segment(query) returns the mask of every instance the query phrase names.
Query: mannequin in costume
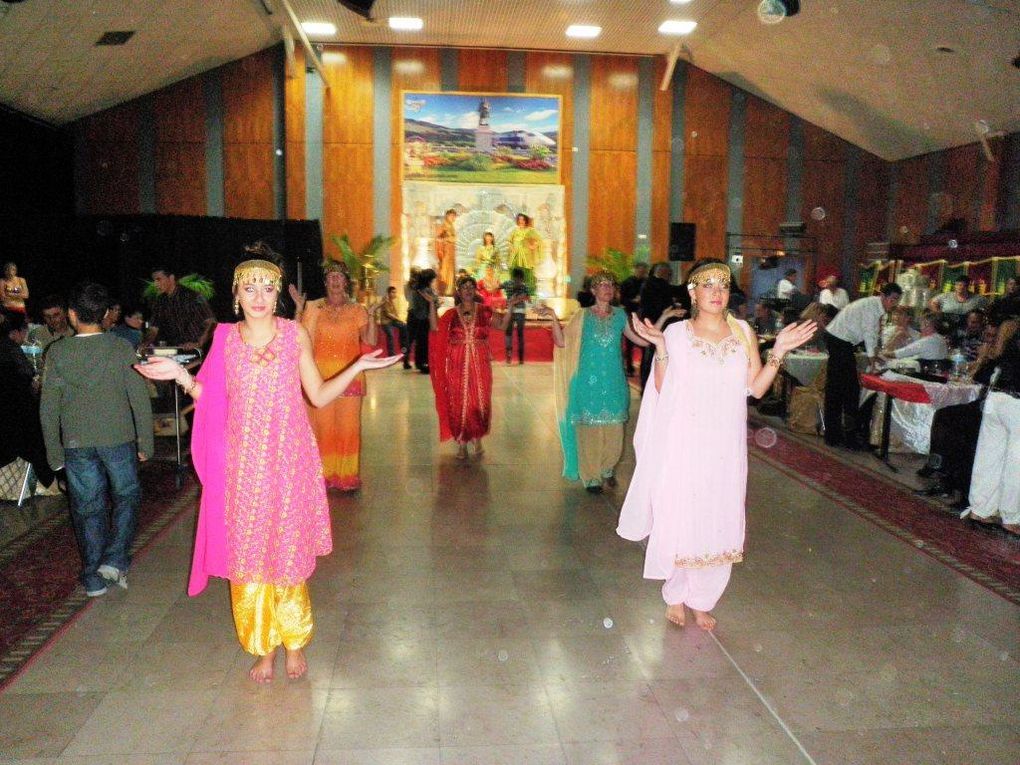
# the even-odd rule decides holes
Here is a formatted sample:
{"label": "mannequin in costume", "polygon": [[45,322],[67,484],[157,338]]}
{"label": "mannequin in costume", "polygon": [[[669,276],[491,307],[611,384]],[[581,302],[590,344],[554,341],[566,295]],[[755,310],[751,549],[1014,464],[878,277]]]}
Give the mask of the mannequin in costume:
{"label": "mannequin in costume", "polygon": [[439,293],[443,295],[451,294],[454,285],[456,265],[456,232],[455,223],[457,216],[456,210],[451,208],[446,211],[436,238],[436,252],[438,263],[438,275]]}
{"label": "mannequin in costume", "polygon": [[475,270],[475,277],[477,281],[478,293],[486,305],[491,307],[492,303],[499,298],[502,283],[506,276],[501,257],[492,232],[487,230],[483,235],[482,244],[476,249]]}
{"label": "mannequin in costume", "polygon": [[440,427],[440,441],[454,439],[458,445],[457,459],[467,459],[467,444],[473,443],[477,456],[483,453],[481,438],[489,433],[491,412],[492,371],[488,337],[490,328],[501,332],[505,327],[509,314],[504,312],[493,317],[492,310],[477,300],[476,283],[473,277],[468,276],[458,279],[455,308],[438,317],[435,297],[429,295],[431,339],[429,343],[430,369]]}
{"label": "mannequin in costume", "polygon": [[[322,264],[323,276],[327,293],[325,298],[307,302],[292,285],[289,292],[297,307],[295,319],[306,329],[312,340],[315,361],[321,375],[326,380],[343,371],[360,357],[362,344],[373,348],[377,341],[377,326],[373,316],[352,298],[352,282],[346,263],[326,257]],[[365,390],[364,376],[360,374],[342,395],[328,406],[310,409],[309,415],[319,448],[327,487],[345,491],[360,489],[360,439],[361,405]]]}
{"label": "mannequin in costume", "polygon": [[512,231],[509,237],[509,256],[507,266],[508,271],[518,267],[524,269],[525,279],[530,294],[534,294],[536,287],[534,272],[535,265],[538,259],[541,238],[537,231],[533,228],[531,219],[525,213],[519,213],[516,217],[516,226]]}
{"label": "mannequin in costume", "polygon": [[625,423],[629,420],[630,390],[625,377],[621,347],[621,336],[625,336],[637,345],[644,346],[646,341],[637,336],[627,323],[624,309],[610,305],[616,294],[616,282],[612,275],[604,271],[592,276],[591,288],[596,302],[591,307],[577,310],[565,328],[561,327],[554,311],[549,306],[536,309],[540,316],[550,319],[554,345],[554,379],[558,425],[564,459],[563,476],[572,480],[580,479],[589,492],[596,493],[616,486],[615,469],[623,453]]}
{"label": "mannequin in costume", "polygon": [[731,272],[722,261],[703,261],[690,272],[687,287],[691,295],[693,318],[661,330],[647,321],[634,321],[634,331],[655,348],[653,380],[645,389],[634,438],[637,463],[621,513],[617,534],[633,542],[647,538],[644,578],[666,580],[661,592],[667,605],[666,619],[681,627],[685,622],[685,607],[690,608],[699,627],[711,631],[717,622],[710,614],[729,581],[732,564],[742,560],[747,466],[747,396],[760,397],[769,389],[787,352],[809,341],[816,329],[813,321],[787,325],[779,334],[766,363],[761,364],[756,335],[746,322],[736,319],[727,310]]}
{"label": "mannequin in costume", "polygon": [[321,464],[301,391],[314,406],[324,406],[343,393],[362,371],[393,365],[400,357],[378,358],[378,352],[363,356],[336,377],[324,382],[316,366],[308,333],[297,323],[274,316],[282,285],[282,272],[275,263],[259,259],[242,262],[234,272],[235,311],[244,317],[237,324],[220,324],[215,331],[210,351],[196,378],[169,357],[153,357],[135,368],[149,379],[174,380],[196,403],[192,444],[194,466],[203,486],[188,593],[194,596],[204,591],[210,575],[229,579],[234,624],[243,649],[258,657],[248,674],[253,681],[264,684],[273,678],[275,656],[281,643],[285,647],[287,677],[301,677],[308,668],[303,649],[311,639],[314,627],[307,583],[315,567],[316,557],[331,552],[330,521]]}
{"label": "mannequin in costume", "polygon": [[18,276],[16,263],[8,262],[3,265],[3,272],[0,276],[0,304],[4,310],[22,314],[26,314],[26,303],[29,297],[29,292],[27,282],[23,277]]}

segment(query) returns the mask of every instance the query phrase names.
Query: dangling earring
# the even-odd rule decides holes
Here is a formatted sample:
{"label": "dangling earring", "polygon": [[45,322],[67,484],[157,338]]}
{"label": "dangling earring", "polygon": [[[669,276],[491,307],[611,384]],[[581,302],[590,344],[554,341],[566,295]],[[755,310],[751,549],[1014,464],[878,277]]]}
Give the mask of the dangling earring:
{"label": "dangling earring", "polygon": [[236,316],[241,316],[241,311],[239,303],[239,300],[235,298],[233,305],[233,309]]}

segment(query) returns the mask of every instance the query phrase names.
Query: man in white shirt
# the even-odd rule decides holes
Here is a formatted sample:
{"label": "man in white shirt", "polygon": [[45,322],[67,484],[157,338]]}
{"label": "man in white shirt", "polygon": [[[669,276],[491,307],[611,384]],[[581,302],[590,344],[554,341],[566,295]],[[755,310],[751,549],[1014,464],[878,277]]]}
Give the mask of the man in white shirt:
{"label": "man in white shirt", "polygon": [[789,269],[784,273],[784,277],[777,283],[776,290],[776,297],[781,300],[791,300],[795,294],[799,291],[793,280],[797,273],[796,269]]}
{"label": "man in white shirt", "polygon": [[838,277],[835,275],[830,275],[823,281],[823,288],[820,293],[819,298],[819,303],[832,305],[839,310],[846,308],[850,302],[848,294],[846,290],[838,286]]}
{"label": "man in white shirt", "polygon": [[825,442],[831,446],[845,446],[853,451],[865,448],[857,436],[857,422],[860,394],[860,386],[854,348],[862,342],[873,367],[877,363],[881,320],[887,312],[897,305],[902,296],[902,290],[895,282],[882,286],[880,295],[858,299],[839,312],[826,329],[825,338],[829,354],[825,391]]}

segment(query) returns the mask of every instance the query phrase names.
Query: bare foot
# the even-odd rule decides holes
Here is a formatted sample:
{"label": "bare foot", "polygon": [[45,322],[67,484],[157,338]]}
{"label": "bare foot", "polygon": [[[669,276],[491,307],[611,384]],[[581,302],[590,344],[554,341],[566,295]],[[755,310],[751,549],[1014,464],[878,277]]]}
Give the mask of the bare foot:
{"label": "bare foot", "polygon": [[482,456],[485,452],[480,439],[476,439],[472,442],[475,449],[475,456],[478,457]]}
{"label": "bare foot", "polygon": [[717,623],[716,619],[706,612],[699,611],[692,608],[692,612],[694,613],[696,624],[703,629],[707,631],[710,631],[714,629]]}
{"label": "bare foot", "polygon": [[265,684],[271,682],[273,677],[274,667],[275,650],[269,654],[258,658],[252,666],[249,672],[249,678],[259,684]]}
{"label": "bare foot", "polygon": [[681,603],[679,604],[669,605],[666,612],[666,619],[678,627],[685,627],[685,605]]}
{"label": "bare foot", "polygon": [[456,456],[457,460],[463,460],[467,459],[468,455],[466,443],[462,444],[458,444],[458,450]]}
{"label": "bare foot", "polygon": [[307,661],[302,649],[291,650],[286,648],[286,669],[288,678],[293,680],[302,677],[307,671]]}

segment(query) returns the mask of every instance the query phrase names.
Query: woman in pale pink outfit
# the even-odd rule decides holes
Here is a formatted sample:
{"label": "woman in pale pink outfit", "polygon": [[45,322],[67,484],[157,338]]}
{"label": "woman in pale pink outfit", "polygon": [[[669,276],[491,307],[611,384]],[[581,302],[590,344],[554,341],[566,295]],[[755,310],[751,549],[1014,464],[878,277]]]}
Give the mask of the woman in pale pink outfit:
{"label": "woman in pale pink outfit", "polygon": [[331,552],[330,521],[321,461],[301,391],[314,406],[323,406],[339,396],[362,371],[394,364],[400,357],[377,358],[377,352],[362,357],[325,383],[317,370],[308,333],[299,324],[274,316],[283,276],[275,263],[259,259],[240,263],[234,274],[235,311],[245,316],[239,323],[218,325],[210,351],[196,379],[170,358],[154,358],[136,368],[148,378],[174,380],[197,402],[192,440],[193,461],[203,487],[188,594],[202,593],[210,576],[229,578],[233,615],[238,638],[245,650],[258,656],[248,675],[259,684],[272,680],[274,659],[280,645],[285,647],[287,676],[293,679],[302,676],[308,667],[302,649],[311,640],[314,628],[307,582],[315,567],[316,557]]}
{"label": "woman in pale pink outfit", "polygon": [[683,627],[686,607],[690,608],[699,627],[710,631],[717,621],[710,614],[727,585],[733,563],[742,560],[747,466],[747,395],[759,397],[769,389],[786,353],[808,341],[814,332],[814,322],[787,325],[779,335],[765,365],[760,361],[755,333],[746,322],[734,318],[727,310],[731,275],[728,267],[720,261],[703,261],[691,271],[688,280],[694,318],[658,331],[650,322],[634,322],[636,332],[655,347],[654,384],[645,388],[634,439],[637,462],[620,518],[617,534],[634,542],[647,538],[644,578],[666,580],[662,589],[669,621]]}

